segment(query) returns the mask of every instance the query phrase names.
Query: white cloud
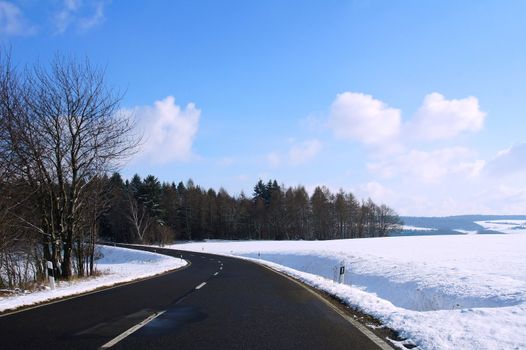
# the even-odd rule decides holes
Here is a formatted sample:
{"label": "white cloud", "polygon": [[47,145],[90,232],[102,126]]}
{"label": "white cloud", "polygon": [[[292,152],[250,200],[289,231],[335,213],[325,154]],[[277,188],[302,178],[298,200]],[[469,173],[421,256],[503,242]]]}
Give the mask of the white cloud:
{"label": "white cloud", "polygon": [[[370,196],[376,201],[383,201],[404,215],[443,215],[466,214],[524,214],[526,210],[526,142],[517,144],[499,153],[492,159],[481,159],[476,150],[457,144],[458,136],[479,131],[484,127],[486,113],[481,109],[478,99],[472,96],[458,99],[448,99],[436,92],[426,95],[419,109],[410,119],[402,123],[400,110],[392,108],[368,95],[350,92],[346,92],[338,95],[332,104],[327,124],[337,137],[360,142],[369,146],[366,150],[366,164],[370,177],[364,184],[357,187],[356,191],[360,197]],[[434,140],[442,142],[440,148],[433,148]]]}
{"label": "white cloud", "polygon": [[523,183],[521,184],[509,184],[499,183],[493,186],[490,186],[486,189],[478,194],[477,202],[483,203],[487,209],[487,212],[503,214],[515,214],[524,215],[526,212],[526,191]]}
{"label": "white cloud", "polygon": [[473,152],[464,147],[452,147],[429,151],[413,150],[388,159],[377,162],[368,163],[367,167],[370,172],[385,178],[401,177],[419,181],[428,184],[440,182],[445,176],[452,174],[475,175],[480,171],[482,164],[478,160],[472,161]]}
{"label": "white cloud", "polygon": [[101,2],[95,4],[95,13],[92,15],[88,17],[81,18],[79,21],[79,27],[83,30],[87,30],[92,28],[103,22],[105,18],[104,13],[104,4]]}
{"label": "white cloud", "polygon": [[294,165],[302,164],[313,158],[321,151],[322,147],[322,143],[318,140],[314,139],[315,140],[309,140],[297,145],[293,145],[289,151],[289,154],[288,154],[290,162]]}
{"label": "white cloud", "polygon": [[358,187],[358,193],[363,199],[367,198],[371,198],[371,199],[378,204],[384,203],[387,204],[391,203],[396,199],[396,195],[394,191],[375,181],[371,181]]}
{"label": "white cloud", "polygon": [[331,106],[329,121],[329,126],[337,137],[346,139],[355,140],[369,145],[388,142],[397,136],[400,130],[401,118],[401,114],[400,110],[390,107],[369,95],[351,92],[346,92],[338,94]]}
{"label": "white cloud", "polygon": [[477,132],[483,127],[486,113],[480,110],[478,99],[472,96],[460,99],[447,99],[439,93],[435,92],[426,95],[422,104],[411,120],[402,124],[400,109],[393,108],[369,95],[353,92],[345,92],[337,95],[331,106],[328,124],[333,131],[336,137],[361,142],[368,145],[379,145],[386,149],[400,150],[402,141],[412,140],[431,141],[445,139],[450,139],[464,132]]}
{"label": "white cloud", "polygon": [[201,111],[191,102],[183,109],[176,104],[173,96],[169,96],[164,99],[156,101],[153,106],[139,107],[131,110],[144,133],[144,143],[141,148],[139,156],[141,158],[147,159],[155,163],[165,163],[173,161],[182,161],[189,160],[192,156],[192,146],[199,127],[199,123]]}
{"label": "white cloud", "polygon": [[[369,163],[368,167],[373,177],[378,176],[388,181],[393,194],[387,203],[404,215],[444,215],[467,214],[524,214],[526,210],[525,170],[526,144],[519,144],[501,152],[489,161],[477,159],[477,154],[469,149],[458,147],[446,148],[427,152],[414,150],[401,154],[393,159],[387,159],[374,163]],[[374,193],[375,187],[370,185],[367,192]]]}
{"label": "white cloud", "polygon": [[524,143],[520,143],[500,152],[492,159],[488,162],[484,170],[486,174],[495,176],[512,175],[526,172],[526,142]]}
{"label": "white cloud", "polygon": [[287,153],[283,152],[270,152],[265,157],[266,162],[271,168],[276,168],[282,165],[282,164],[295,166],[307,163],[318,155],[322,148],[322,144],[319,140],[315,139],[304,141],[300,143],[297,142],[293,139],[289,139],[288,142],[292,144]]}
{"label": "white cloud", "polygon": [[480,110],[479,106],[478,99],[472,96],[461,99],[456,99],[446,100],[442,94],[434,92],[425,97],[422,105],[416,113],[412,121],[409,122],[407,131],[417,138],[428,140],[450,139],[463,132],[475,132],[480,130],[483,126],[486,113]]}
{"label": "white cloud", "polygon": [[62,8],[54,15],[54,22],[57,34],[63,34],[69,27],[73,26],[84,31],[92,28],[103,22],[105,18],[104,14],[105,0],[89,2],[86,4],[81,0],[64,0]]}
{"label": "white cloud", "polygon": [[21,10],[17,6],[10,2],[6,1],[0,1],[0,35],[3,34],[9,36],[21,36],[34,34],[36,32],[36,28],[27,21],[24,16]]}

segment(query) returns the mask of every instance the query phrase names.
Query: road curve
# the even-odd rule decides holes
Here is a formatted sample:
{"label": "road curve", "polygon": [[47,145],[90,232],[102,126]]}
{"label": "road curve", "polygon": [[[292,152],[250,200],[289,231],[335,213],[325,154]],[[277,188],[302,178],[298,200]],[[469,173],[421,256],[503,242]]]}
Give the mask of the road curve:
{"label": "road curve", "polygon": [[144,250],[155,250],[160,253],[184,258],[191,263],[189,267],[153,278],[130,284],[0,317],[0,336],[2,349],[215,349],[381,349],[378,345],[357,329],[312,292],[295,282],[260,265],[237,259],[208,254],[143,247]]}

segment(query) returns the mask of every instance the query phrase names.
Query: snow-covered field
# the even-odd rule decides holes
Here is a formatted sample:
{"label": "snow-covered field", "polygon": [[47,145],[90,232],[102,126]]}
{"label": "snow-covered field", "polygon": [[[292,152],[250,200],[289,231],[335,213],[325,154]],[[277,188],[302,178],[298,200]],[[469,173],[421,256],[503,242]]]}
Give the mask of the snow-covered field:
{"label": "snow-covered field", "polygon": [[[387,326],[398,331],[420,349],[526,349],[526,235],[459,235],[455,236],[419,236],[326,241],[252,241],[246,242],[213,241],[202,243],[175,244],[172,248],[238,256],[257,260],[337,296],[350,305],[378,318]],[[342,261],[346,268],[344,284],[333,283],[335,272]]]}
{"label": "snow-covered field", "polygon": [[436,229],[432,228],[423,227],[419,227],[407,225],[402,225],[401,230],[404,231],[436,231]]}
{"label": "snow-covered field", "polygon": [[3,311],[54,299],[91,291],[102,287],[130,281],[151,276],[184,266],[188,263],[184,260],[159,254],[117,247],[99,246],[103,257],[97,261],[97,269],[103,275],[83,280],[71,282],[60,282],[55,290],[48,289],[31,293],[6,297],[0,297],[0,311]]}
{"label": "snow-covered field", "polygon": [[458,229],[454,229],[454,231],[465,234],[476,234],[479,232],[476,230],[470,230]]}
{"label": "snow-covered field", "polygon": [[488,221],[477,221],[476,223],[484,228],[484,229],[508,234],[513,233],[526,233],[526,220],[490,220]]}

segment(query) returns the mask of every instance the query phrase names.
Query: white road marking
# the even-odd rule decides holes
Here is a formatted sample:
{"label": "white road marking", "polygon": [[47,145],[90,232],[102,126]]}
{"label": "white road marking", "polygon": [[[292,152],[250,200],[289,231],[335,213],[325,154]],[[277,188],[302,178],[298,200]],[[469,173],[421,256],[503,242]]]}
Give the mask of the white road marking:
{"label": "white road marking", "polygon": [[138,324],[130,328],[116,337],[105,344],[101,346],[101,349],[105,349],[110,348],[115,345],[122,340],[138,330],[159,316],[166,312],[167,311],[161,311],[151,315],[147,318]]}
{"label": "white road marking", "polygon": [[216,272],[212,275],[217,276],[219,272]]}
{"label": "white road marking", "polygon": [[205,284],[206,286],[206,282],[204,282],[200,284],[194,289],[198,290],[204,286]]}
{"label": "white road marking", "polygon": [[220,269],[221,270],[224,268],[221,266]]}

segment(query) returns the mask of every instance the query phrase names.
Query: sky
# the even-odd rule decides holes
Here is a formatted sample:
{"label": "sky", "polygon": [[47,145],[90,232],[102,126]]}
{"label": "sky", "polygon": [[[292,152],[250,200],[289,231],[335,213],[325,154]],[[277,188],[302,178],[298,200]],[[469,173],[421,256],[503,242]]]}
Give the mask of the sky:
{"label": "sky", "polygon": [[323,1],[216,1],[188,0],[160,1],[14,0],[0,2],[0,45],[9,48],[16,65],[47,64],[57,53],[88,60],[105,69],[108,85],[124,93],[120,108],[134,117],[143,140],[138,153],[120,170],[124,177],[154,175],[164,182],[191,180],[203,187],[224,188],[231,194],[251,194],[256,181],[274,179],[288,186],[304,185],[309,191],[322,184],[335,192],[341,189],[390,206],[403,215],[526,214],[526,116],[523,105],[526,100],[526,1],[434,1],[327,0]]}

